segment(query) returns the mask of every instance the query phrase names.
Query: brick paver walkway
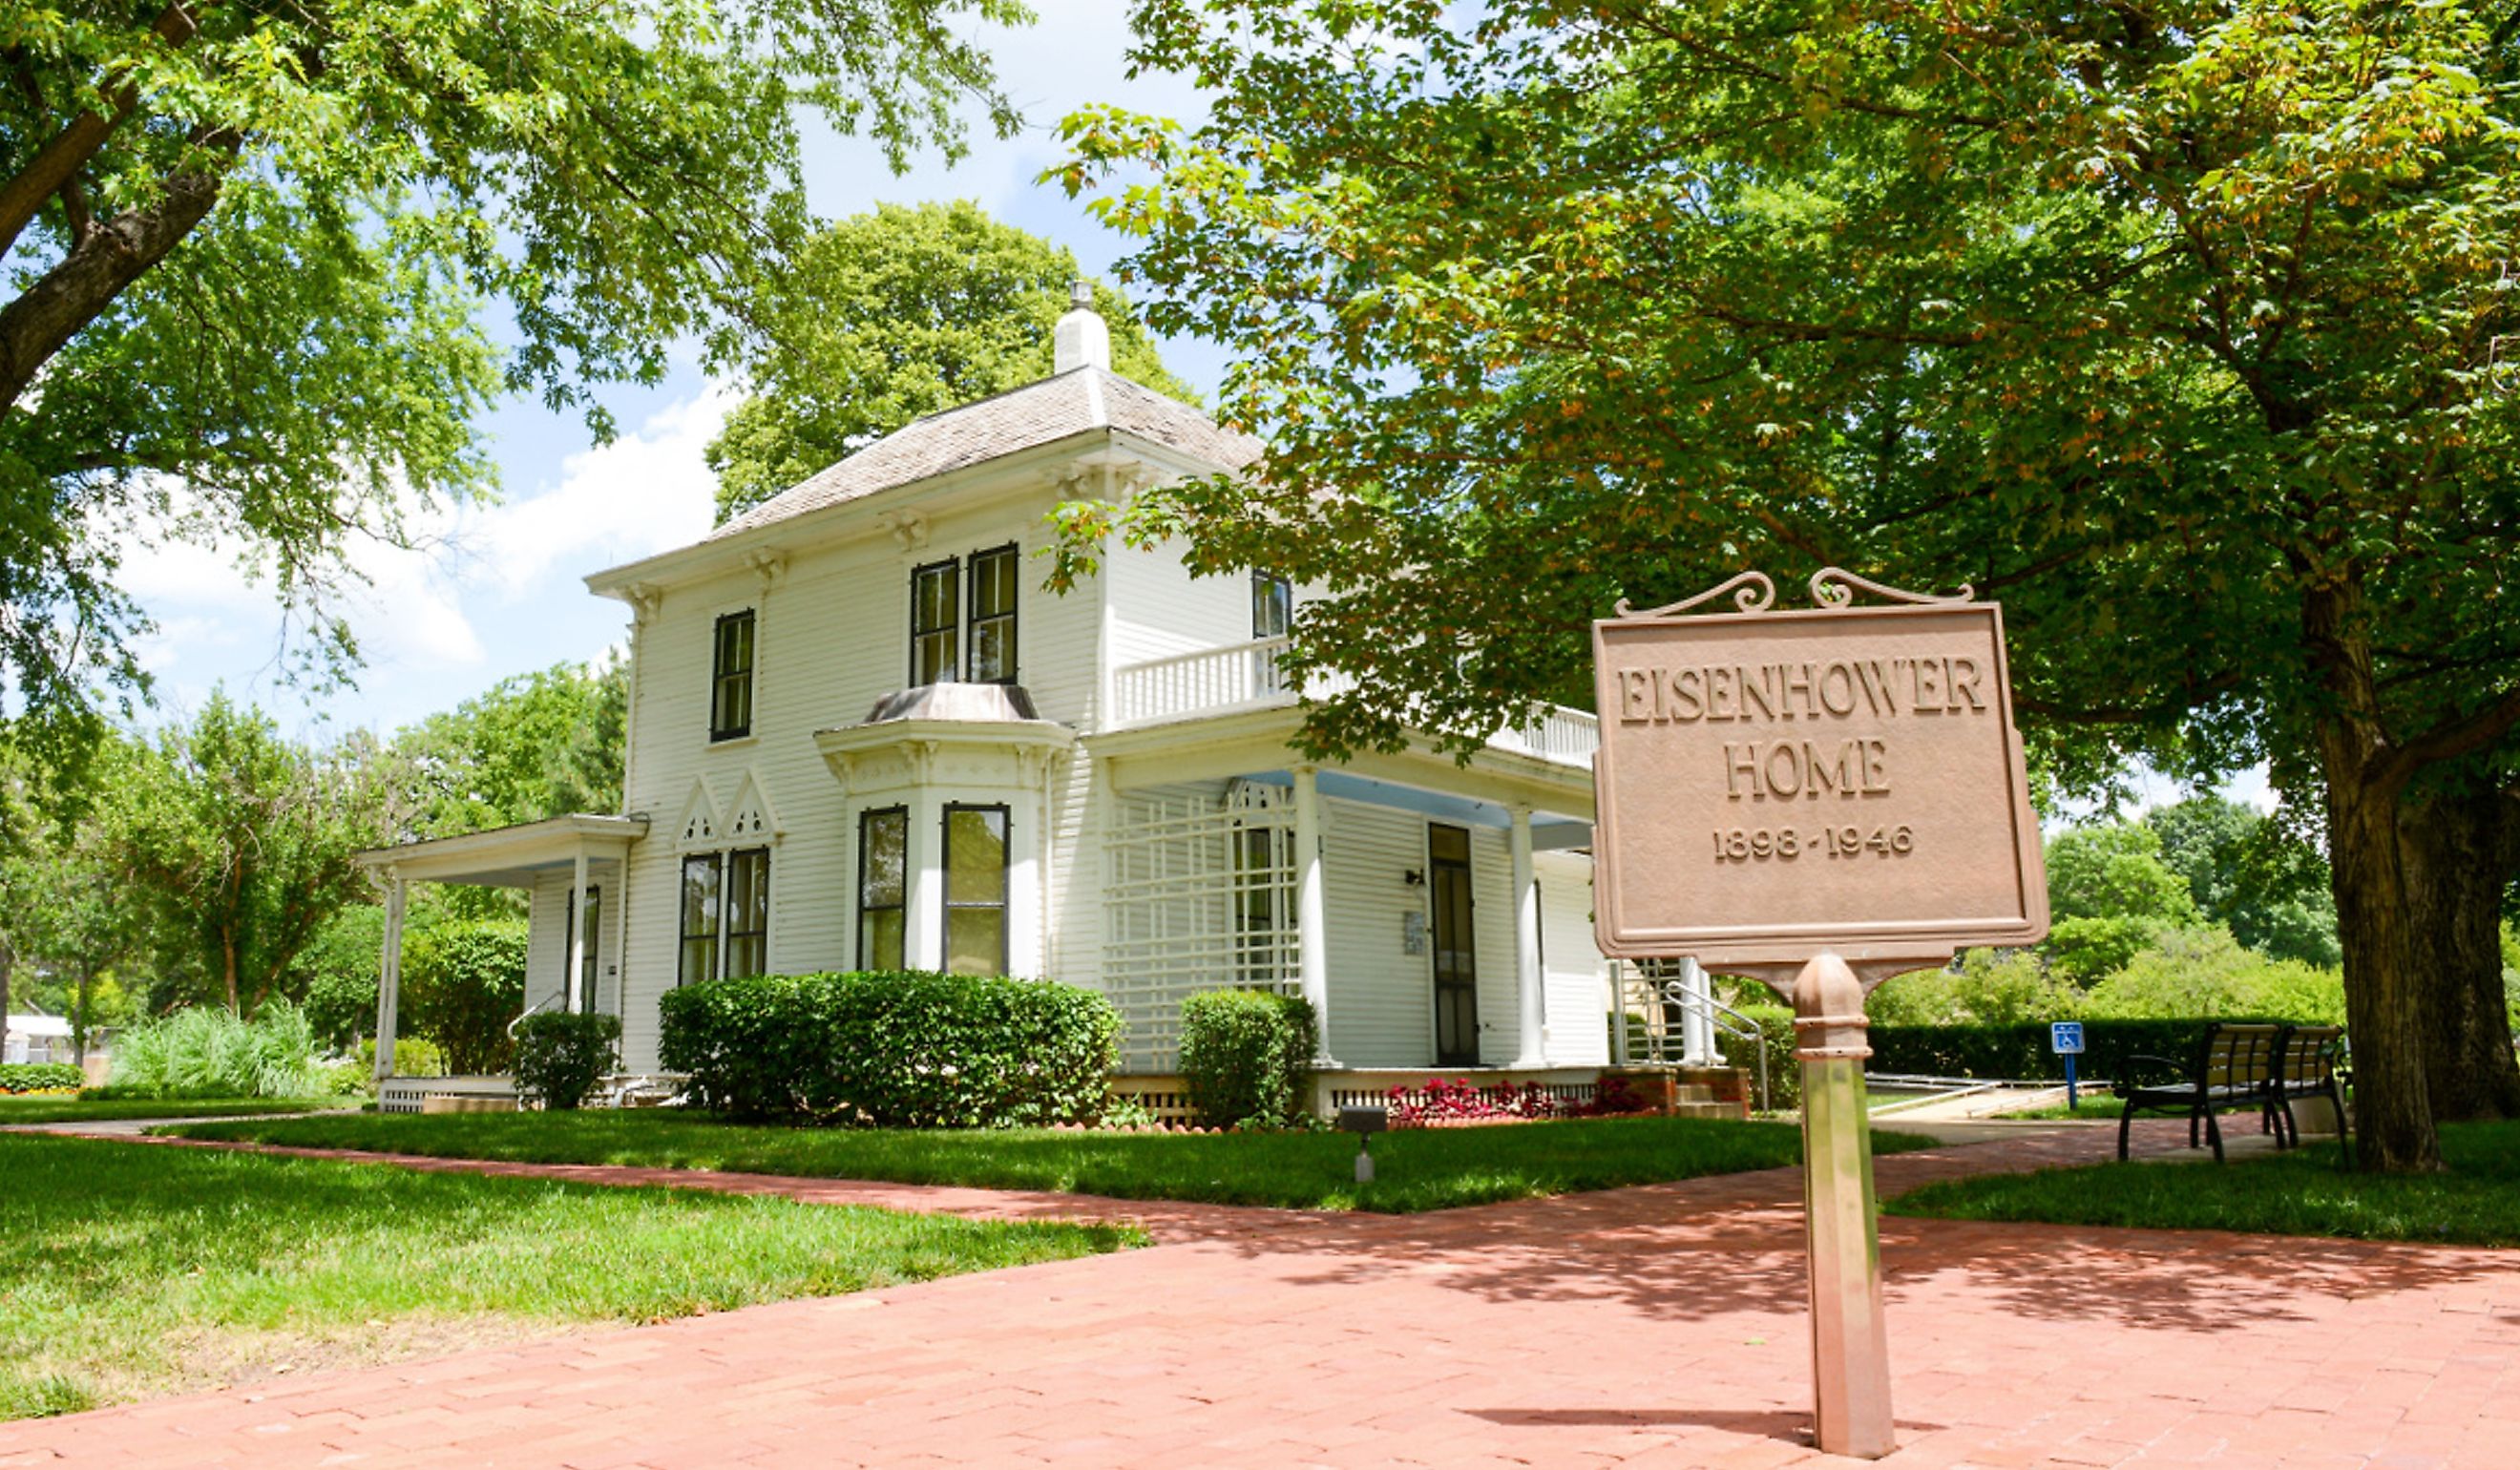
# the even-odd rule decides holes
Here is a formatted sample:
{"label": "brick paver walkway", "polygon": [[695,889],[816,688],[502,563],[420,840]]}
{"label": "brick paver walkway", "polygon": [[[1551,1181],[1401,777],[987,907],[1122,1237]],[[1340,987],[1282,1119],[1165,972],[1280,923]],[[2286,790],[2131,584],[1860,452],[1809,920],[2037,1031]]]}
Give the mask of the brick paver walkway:
{"label": "brick paver walkway", "polygon": [[[0,1429],[0,1465],[359,1467],[1074,1466],[1623,1466],[1747,1470],[1839,1463],[1809,1450],[1797,1175],[1779,1171],[1414,1218],[1279,1217],[1273,1226],[1235,1228],[1243,1212],[1156,1227],[1166,1243],[1146,1250],[120,1408]],[[2520,1458],[2520,1254],[2179,1233],[1887,1220],[1882,1225],[1902,1448],[1887,1467],[2190,1466],[2228,1470],[2509,1470]],[[2096,1131],[2057,1131],[1880,1160],[1881,1185],[2105,1152]],[[819,1182],[836,1198],[870,1187],[911,1206],[949,1204],[932,1192]]]}

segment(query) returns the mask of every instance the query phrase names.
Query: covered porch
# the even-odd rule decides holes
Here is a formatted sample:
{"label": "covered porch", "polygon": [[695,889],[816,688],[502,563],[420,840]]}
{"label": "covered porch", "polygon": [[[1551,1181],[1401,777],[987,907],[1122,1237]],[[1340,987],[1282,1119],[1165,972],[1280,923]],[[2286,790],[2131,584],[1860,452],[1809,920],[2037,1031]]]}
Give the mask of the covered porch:
{"label": "covered porch", "polygon": [[[1209,712],[1191,707],[1085,740],[1105,798],[1101,985],[1123,1013],[1123,1070],[1151,1080],[1177,1067],[1179,1003],[1194,992],[1235,985],[1304,997],[1320,1018],[1326,1087],[1343,1075],[1442,1073],[1487,1081],[1585,1082],[1609,1059],[1609,978],[1590,935],[1592,799],[1588,717],[1574,716],[1534,738],[1498,739],[1463,763],[1429,748],[1362,755],[1335,766],[1288,759],[1299,716],[1291,694],[1266,690]],[[1253,668],[1247,656],[1209,659],[1223,669]]]}
{"label": "covered porch", "polygon": [[574,814],[503,828],[370,850],[356,860],[375,874],[384,889],[385,913],[377,1023],[376,1076],[381,1111],[420,1111],[428,1097],[513,1099],[513,1088],[506,1076],[399,1077],[394,1069],[409,896],[413,885],[424,883],[523,890],[528,896],[528,941],[522,1016],[549,1009],[620,1012],[627,929],[626,876],[631,849],[649,830],[645,817]]}

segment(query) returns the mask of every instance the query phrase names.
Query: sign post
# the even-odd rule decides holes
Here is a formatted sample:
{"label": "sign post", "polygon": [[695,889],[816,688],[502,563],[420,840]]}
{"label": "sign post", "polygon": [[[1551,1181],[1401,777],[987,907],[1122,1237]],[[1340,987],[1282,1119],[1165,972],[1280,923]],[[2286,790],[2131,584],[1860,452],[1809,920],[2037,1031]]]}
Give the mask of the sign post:
{"label": "sign post", "polygon": [[[1754,570],[1673,605],[1637,612],[1626,604],[1593,628],[1601,743],[1597,760],[1597,936],[1603,954],[1619,958],[1693,957],[1709,969],[1758,978],[1792,1002],[1801,1074],[1817,1440],[1822,1451],[1872,1458],[1895,1448],[1864,1077],[1867,993],[1894,974],[1946,963],[1960,946],[2034,944],[2048,932],[2048,902],[2019,737],[2012,726],[2000,608],[1994,604],[1903,593],[1829,567],[1811,577],[1812,610],[1775,610],[1775,583]],[[1858,589],[1896,605],[1856,607]],[[1733,609],[1691,612],[1730,593]]]}
{"label": "sign post", "polygon": [[2077,1066],[2078,1058],[2085,1048],[2082,1022],[2051,1022],[2051,1051],[2063,1056],[2069,1098],[2069,1110],[2079,1110]]}

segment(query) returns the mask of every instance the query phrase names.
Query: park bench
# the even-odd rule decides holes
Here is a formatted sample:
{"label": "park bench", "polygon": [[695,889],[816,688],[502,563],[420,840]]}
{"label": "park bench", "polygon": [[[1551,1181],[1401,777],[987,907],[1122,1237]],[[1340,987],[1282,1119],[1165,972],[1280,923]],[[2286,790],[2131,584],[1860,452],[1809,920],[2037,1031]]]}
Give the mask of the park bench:
{"label": "park bench", "polygon": [[[2222,1109],[2242,1103],[2258,1103],[2263,1118],[2272,1097],[2283,1037],[2289,1028],[2275,1024],[2218,1022],[2208,1026],[2189,1065],[2153,1055],[2134,1054],[2125,1059],[2128,1078],[2117,1086],[2125,1104],[2120,1123],[2118,1151],[2121,1160],[2128,1158],[2132,1120],[2139,1111],[2182,1113],[2189,1119],[2190,1148],[2198,1146],[2200,1127],[2219,1163],[2226,1157],[2218,1118]],[[2136,1080],[2138,1068],[2177,1076],[2177,1082],[2149,1083]]]}
{"label": "park bench", "polygon": [[2275,1071],[2269,1088],[2268,1118],[2273,1124],[2279,1146],[2294,1146],[2300,1142],[2300,1131],[2292,1109],[2293,1099],[2325,1098],[2334,1109],[2340,1145],[2350,1157],[2350,1136],[2340,1071],[2346,1046],[2343,1028],[2331,1026],[2294,1026],[2286,1029],[2280,1045]]}

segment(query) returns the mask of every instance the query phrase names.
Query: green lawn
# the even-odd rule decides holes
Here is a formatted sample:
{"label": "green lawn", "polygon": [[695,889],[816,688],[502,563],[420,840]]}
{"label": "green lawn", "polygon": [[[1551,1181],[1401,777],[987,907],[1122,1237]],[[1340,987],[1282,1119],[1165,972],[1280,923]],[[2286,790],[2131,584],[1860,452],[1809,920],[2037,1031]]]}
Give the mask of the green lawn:
{"label": "green lawn", "polygon": [[70,1096],[25,1095],[0,1097],[0,1126],[139,1119],[207,1118],[259,1113],[293,1113],[357,1106],[357,1098],[158,1100],[119,1098],[109,1100],[82,1100]]}
{"label": "green lawn", "polygon": [[1111,1250],[1140,1240],[1134,1232],[1102,1227],[993,1224],[666,1189],[635,1189],[452,1175],[120,1142],[0,1135],[0,1419],[71,1411],[108,1403],[548,1333],[578,1324],[646,1322],[793,1297],[827,1295]]}
{"label": "green lawn", "polygon": [[2024,1175],[1983,1177],[1930,1184],[1885,1203],[1887,1213],[1956,1219],[2173,1228],[2205,1228],[2279,1234],[2501,1246],[2520,1245],[2520,1123],[2445,1125],[2440,1136],[2450,1173],[2426,1177],[2372,1177],[2339,1171],[2336,1145],[2314,1143],[2298,1151],[2227,1164],[2169,1162],[2110,1163]]}
{"label": "green lawn", "polygon": [[[1319,1134],[1192,1135],[1021,1131],[926,1132],[794,1129],[737,1125],[674,1109],[584,1113],[353,1116],[181,1127],[187,1136],[514,1161],[618,1164],[1048,1190],[1135,1198],[1406,1213],[1767,1168],[1799,1160],[1799,1131],[1788,1125],[1687,1119],[1622,1118],[1395,1133],[1374,1139],[1378,1180],[1363,1187],[1353,1182],[1354,1136]],[[1883,1153],[1933,1144],[1922,1136],[1875,1133],[1875,1147]]]}

